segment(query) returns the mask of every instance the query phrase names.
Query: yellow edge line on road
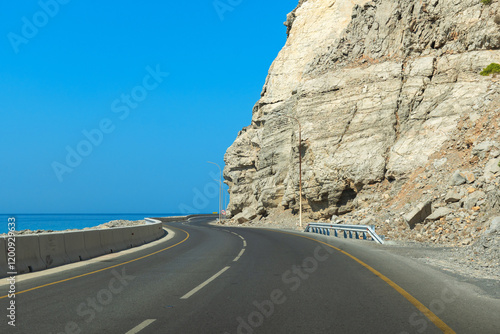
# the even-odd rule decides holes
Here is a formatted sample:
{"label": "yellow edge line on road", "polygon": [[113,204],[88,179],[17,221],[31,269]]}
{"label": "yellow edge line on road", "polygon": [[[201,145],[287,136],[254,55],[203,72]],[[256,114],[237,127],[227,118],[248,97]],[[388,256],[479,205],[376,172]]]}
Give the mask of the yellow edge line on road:
{"label": "yellow edge line on road", "polygon": [[[151,256],[162,252],[177,246],[185,242],[190,236],[188,232],[184,230],[175,228],[186,233],[187,234],[186,238],[176,244],[165,248],[144,256],[128,261],[115,265],[101,269],[91,272],[76,276],[62,280],[46,284],[25,290],[14,293],[17,295],[39,289],[57,284],[73,280],[79,278],[87,276],[104,271],[128,264],[137,261]],[[0,296],[0,300],[8,297],[8,295]]]}
{"label": "yellow edge line on road", "polygon": [[285,232],[273,230],[272,231],[280,233],[287,234],[312,240],[318,242],[334,249],[349,257],[357,262],[369,270],[377,276],[402,295],[440,329],[443,333],[452,334],[457,333],[452,329],[445,323],[436,315],[429,309],[409,293],[401,287],[378,271],[354,256],[336,247],[322,241],[313,238],[292,233]]}

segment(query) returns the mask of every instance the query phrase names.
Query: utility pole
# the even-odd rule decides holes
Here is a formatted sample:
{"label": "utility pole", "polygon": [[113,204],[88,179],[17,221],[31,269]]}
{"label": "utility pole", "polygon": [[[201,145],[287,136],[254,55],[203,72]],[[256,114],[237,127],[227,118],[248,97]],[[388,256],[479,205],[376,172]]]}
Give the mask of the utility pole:
{"label": "utility pole", "polygon": [[222,222],[222,170],[220,166],[216,163],[208,161],[208,163],[216,165],[219,168],[220,172],[220,178],[219,183],[220,181],[219,188],[219,211],[218,209],[219,217],[219,224],[223,223]]}

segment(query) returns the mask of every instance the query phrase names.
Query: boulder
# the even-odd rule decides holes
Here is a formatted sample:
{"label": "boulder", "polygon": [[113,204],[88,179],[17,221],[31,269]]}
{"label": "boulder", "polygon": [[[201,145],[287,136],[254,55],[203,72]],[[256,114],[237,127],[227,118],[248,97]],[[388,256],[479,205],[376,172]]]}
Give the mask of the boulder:
{"label": "boulder", "polygon": [[495,176],[496,174],[500,172],[500,168],[499,164],[500,162],[500,158],[494,158],[496,159],[492,159],[487,162],[484,171],[484,176],[487,182],[491,181]]}
{"label": "boulder", "polygon": [[456,170],[458,171],[455,171],[450,180],[450,185],[454,186],[458,186],[466,183],[467,181],[466,177],[460,173],[460,171]]}
{"label": "boulder", "polygon": [[428,221],[438,220],[444,217],[453,212],[453,210],[446,207],[441,207],[436,210],[430,215],[427,218]]}
{"label": "boulder", "polygon": [[445,202],[448,203],[453,203],[458,202],[462,199],[463,195],[463,193],[459,191],[455,190],[449,190],[445,197]]}
{"label": "boulder", "polygon": [[242,213],[242,215],[248,219],[248,220],[252,220],[256,218],[258,214],[256,210],[257,209],[249,208],[245,208]]}
{"label": "boulder", "polygon": [[497,233],[500,233],[500,216],[497,216],[493,218],[492,219],[489,226],[489,227],[485,232],[485,234],[490,235]]}
{"label": "boulder", "polygon": [[462,175],[466,178],[466,182],[469,184],[473,183],[476,180],[475,177],[474,173],[470,172],[463,172]]}
{"label": "boulder", "polygon": [[249,221],[250,220],[246,218],[243,214],[244,213],[240,213],[238,214],[233,218],[235,222],[237,222],[239,224],[243,224]]}
{"label": "boulder", "polygon": [[475,145],[472,150],[472,154],[475,156],[477,156],[482,159],[485,158],[487,152],[493,147],[495,143],[491,141],[484,141],[486,142],[482,142]]}
{"label": "boulder", "polygon": [[500,191],[497,186],[493,186],[493,189],[488,189],[485,205],[486,210],[493,211],[493,210],[498,211],[500,210]]}
{"label": "boulder", "polygon": [[245,208],[243,211],[235,216],[234,219],[238,224],[243,224],[252,220],[256,219],[258,216],[258,214],[256,210],[252,208]]}
{"label": "boulder", "polygon": [[431,214],[432,210],[432,202],[430,201],[426,201],[428,202],[421,203],[408,213],[403,216],[403,218],[409,227],[409,228],[413,229],[414,228],[416,224],[418,224],[422,222]]}
{"label": "boulder", "polygon": [[469,210],[476,206],[479,200],[484,199],[486,195],[483,191],[475,191],[466,197],[463,202],[463,207]]}

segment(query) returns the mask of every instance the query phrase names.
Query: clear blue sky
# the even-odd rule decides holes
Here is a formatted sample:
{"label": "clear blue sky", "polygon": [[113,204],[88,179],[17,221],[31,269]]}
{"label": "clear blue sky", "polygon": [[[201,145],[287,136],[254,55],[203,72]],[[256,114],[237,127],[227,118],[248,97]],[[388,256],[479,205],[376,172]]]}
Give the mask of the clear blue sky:
{"label": "clear blue sky", "polygon": [[218,175],[217,167],[206,162],[213,161],[223,166],[223,156],[241,128],[250,124],[253,104],[258,100],[270,65],[286,41],[285,15],[297,5],[298,0],[267,1],[263,0],[139,1],[28,0],[24,1],[4,0],[0,5],[0,214],[41,213],[175,213],[193,209],[198,212],[218,211],[218,199],[213,175]]}

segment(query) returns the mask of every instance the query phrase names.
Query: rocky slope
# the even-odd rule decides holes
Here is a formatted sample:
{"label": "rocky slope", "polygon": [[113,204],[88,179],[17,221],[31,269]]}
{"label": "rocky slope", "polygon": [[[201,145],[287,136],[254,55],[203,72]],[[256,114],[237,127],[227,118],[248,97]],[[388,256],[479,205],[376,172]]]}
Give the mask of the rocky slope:
{"label": "rocky slope", "polygon": [[[478,239],[500,207],[500,172],[498,165],[500,154],[500,76],[479,76],[480,71],[492,62],[500,63],[500,2],[496,0],[487,5],[478,0],[301,0],[298,6],[287,18],[287,42],[271,67],[259,101],[254,106],[252,124],[242,130],[226,154],[224,175],[231,194],[229,213],[237,223],[264,220],[297,220],[299,197],[298,138],[300,121],[304,212],[309,221],[343,220],[355,223],[372,222],[389,238],[466,244]],[[432,215],[424,221],[413,219],[419,208],[426,207]]]}

